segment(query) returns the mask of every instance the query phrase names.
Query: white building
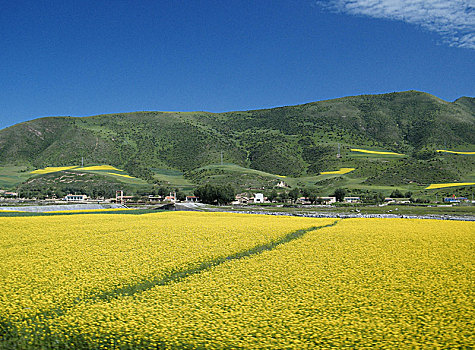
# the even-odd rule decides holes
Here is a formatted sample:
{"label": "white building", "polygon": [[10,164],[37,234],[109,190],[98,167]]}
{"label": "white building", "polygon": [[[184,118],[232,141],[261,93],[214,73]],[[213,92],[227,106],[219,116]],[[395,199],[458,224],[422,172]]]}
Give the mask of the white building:
{"label": "white building", "polygon": [[264,203],[264,195],[261,193],[256,193],[254,196],[254,203]]}
{"label": "white building", "polygon": [[324,204],[331,204],[336,202],[336,197],[318,197],[319,200]]}
{"label": "white building", "polygon": [[64,199],[67,201],[84,201],[88,199],[87,195],[77,195],[67,194]]}
{"label": "white building", "polygon": [[360,202],[360,197],[344,197],[344,202],[347,203],[356,203]]}

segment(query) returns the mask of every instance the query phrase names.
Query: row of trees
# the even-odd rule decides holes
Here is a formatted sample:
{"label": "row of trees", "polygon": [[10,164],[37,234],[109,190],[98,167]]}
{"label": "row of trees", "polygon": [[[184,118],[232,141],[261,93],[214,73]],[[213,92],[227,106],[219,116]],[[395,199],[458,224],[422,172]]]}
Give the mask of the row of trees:
{"label": "row of trees", "polygon": [[215,185],[207,184],[198,188],[194,192],[195,196],[199,197],[200,201],[204,203],[211,204],[219,204],[217,205],[227,204],[233,201],[235,197],[235,191],[233,187],[229,185]]}
{"label": "row of trees", "polygon": [[[220,205],[227,204],[233,201],[235,197],[235,191],[233,187],[229,185],[217,185],[207,184],[196,189],[194,193],[198,198],[199,196],[201,202],[209,204],[216,204]],[[299,197],[304,197],[313,204],[322,204],[321,195],[314,190],[306,188],[301,189],[296,187],[288,191],[283,191],[279,193],[275,189],[268,193],[265,194],[270,202],[290,202],[295,203]],[[368,203],[380,203],[384,202],[385,196],[380,192],[375,192],[373,193],[365,193],[360,196],[362,201]],[[342,188],[337,188],[332,195],[338,202],[342,202],[348,191]],[[412,198],[412,192],[403,193],[396,189],[396,190],[391,193],[391,198]]]}

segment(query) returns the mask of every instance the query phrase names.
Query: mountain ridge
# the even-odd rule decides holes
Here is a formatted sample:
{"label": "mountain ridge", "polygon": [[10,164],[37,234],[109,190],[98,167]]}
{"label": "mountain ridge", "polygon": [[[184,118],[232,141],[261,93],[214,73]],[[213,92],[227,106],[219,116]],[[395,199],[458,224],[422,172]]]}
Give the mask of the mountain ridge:
{"label": "mountain ridge", "polygon": [[150,176],[148,169],[155,167],[171,168],[186,172],[210,164],[219,162],[222,154],[224,161],[251,168],[277,174],[297,176],[317,173],[327,166],[338,166],[338,161],[335,157],[338,143],[344,156],[353,147],[374,147],[412,155],[422,150],[432,150],[438,148],[465,148],[475,146],[475,97],[462,97],[450,103],[424,92],[411,90],[383,94],[348,96],[335,99],[264,109],[217,113],[211,112],[168,112],[148,111],[106,114],[83,117],[44,117],[17,124],[0,130],[0,164],[25,164],[37,167],[72,164],[85,157],[87,162],[93,164],[105,163],[123,168],[136,176],[146,178]]}

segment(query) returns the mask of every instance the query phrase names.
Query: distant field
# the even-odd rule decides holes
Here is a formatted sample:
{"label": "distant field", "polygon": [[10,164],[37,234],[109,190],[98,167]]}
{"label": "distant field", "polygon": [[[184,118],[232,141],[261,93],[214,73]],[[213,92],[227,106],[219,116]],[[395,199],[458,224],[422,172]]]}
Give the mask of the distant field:
{"label": "distant field", "polygon": [[367,149],[353,148],[349,150],[352,152],[348,155],[353,156],[366,156],[385,157],[404,157],[407,155],[390,151],[375,149]]}
{"label": "distant field", "polygon": [[28,171],[26,166],[9,166],[5,167],[0,167],[0,188],[7,189],[12,189],[18,184],[26,180],[31,176]]}
{"label": "distant field", "polygon": [[472,300],[474,267],[473,242],[475,231],[475,222],[386,219],[320,219],[220,213],[169,212],[139,215],[115,214],[112,221],[109,214],[83,214],[66,216],[0,217],[0,271],[10,271],[0,275],[0,310],[0,349],[89,349],[112,348],[124,349],[191,348],[221,349],[410,348],[471,348],[475,346],[472,322],[475,317]]}
{"label": "distant field", "polygon": [[184,177],[184,173],[177,170],[168,169],[160,168],[154,168],[150,170],[152,170],[154,174],[153,177],[157,180],[162,184],[168,186],[172,188],[179,188],[183,190],[191,190],[195,185]]}
{"label": "distant field", "polygon": [[320,172],[320,175],[332,175],[330,174],[341,175],[346,174],[355,170],[355,168],[342,168],[336,171],[330,171]]}
{"label": "distant field", "polygon": [[70,170],[78,167],[76,166],[63,166],[61,167],[48,167],[40,169],[37,169],[30,172],[32,174],[46,174],[63,171],[64,170]]}
{"label": "distant field", "polygon": [[437,152],[442,153],[447,153],[463,155],[475,155],[475,152],[473,151],[458,151],[442,150],[437,150]]}
{"label": "distant field", "polygon": [[437,189],[454,187],[469,186],[473,186],[475,185],[475,181],[474,183],[450,183],[432,184],[425,188],[428,189]]}
{"label": "distant field", "polygon": [[30,174],[37,175],[48,174],[62,171],[69,170],[77,172],[83,172],[101,175],[111,177],[113,178],[129,184],[147,184],[144,180],[131,176],[125,173],[124,170],[114,167],[110,165],[94,165],[85,167],[75,166],[51,167],[47,167],[42,169],[38,169],[30,172]]}

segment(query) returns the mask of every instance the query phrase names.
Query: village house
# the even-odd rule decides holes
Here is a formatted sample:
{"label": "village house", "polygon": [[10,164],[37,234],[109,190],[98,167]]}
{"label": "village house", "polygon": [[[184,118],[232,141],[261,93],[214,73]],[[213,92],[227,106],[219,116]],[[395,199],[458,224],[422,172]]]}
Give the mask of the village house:
{"label": "village house", "polygon": [[311,202],[307,199],[309,198],[305,197],[301,196],[303,197],[298,198],[296,201],[297,204],[301,204],[305,205],[307,204],[311,204]]}
{"label": "village house", "polygon": [[173,195],[168,195],[170,196],[166,196],[164,199],[164,202],[176,202],[176,197]]}
{"label": "village house", "polygon": [[238,194],[235,196],[235,200],[230,204],[237,205],[244,205],[248,204],[249,200],[246,193],[240,193],[242,194]]}
{"label": "village house", "polygon": [[188,202],[198,202],[198,199],[200,199],[196,196],[186,196],[186,197],[185,201]]}
{"label": "village house", "polygon": [[323,204],[327,205],[332,204],[336,202],[336,197],[318,197],[317,200]]}
{"label": "village house", "polygon": [[65,202],[66,201],[71,202],[85,201],[89,198],[88,197],[87,195],[77,195],[69,194],[64,197]]}
{"label": "village house", "polygon": [[261,193],[257,193],[254,195],[253,202],[256,203],[264,203],[265,199],[263,194]]}
{"label": "village house", "polygon": [[162,196],[156,195],[149,195],[148,198],[149,201],[152,202],[158,202],[162,200]]}
{"label": "village house", "polygon": [[344,202],[347,203],[359,203],[360,201],[360,197],[344,197]]}

